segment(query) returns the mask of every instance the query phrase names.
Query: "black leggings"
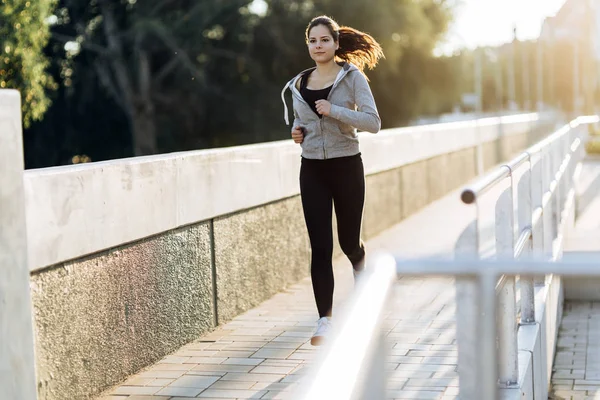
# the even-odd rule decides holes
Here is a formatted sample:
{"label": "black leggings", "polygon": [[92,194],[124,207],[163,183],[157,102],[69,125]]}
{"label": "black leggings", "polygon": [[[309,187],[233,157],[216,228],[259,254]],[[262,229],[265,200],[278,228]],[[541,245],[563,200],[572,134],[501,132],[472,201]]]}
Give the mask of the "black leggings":
{"label": "black leggings", "polygon": [[365,195],[365,181],[363,164],[360,153],[354,156],[320,160],[302,158],[300,174],[300,186],[303,209],[312,250],[311,263],[311,274],[314,294],[318,311],[320,317],[331,316],[334,287],[334,281],[332,261],[333,247],[332,216],[332,202],[335,207],[339,240],[341,248],[354,267],[363,260],[365,253],[364,246],[361,240],[361,227]]}

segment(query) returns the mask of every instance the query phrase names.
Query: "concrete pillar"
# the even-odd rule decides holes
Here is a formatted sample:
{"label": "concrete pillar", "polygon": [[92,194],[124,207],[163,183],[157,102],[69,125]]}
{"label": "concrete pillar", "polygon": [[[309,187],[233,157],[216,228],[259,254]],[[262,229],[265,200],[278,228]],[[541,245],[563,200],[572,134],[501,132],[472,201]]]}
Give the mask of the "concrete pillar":
{"label": "concrete pillar", "polygon": [[8,399],[33,400],[37,398],[36,385],[32,313],[30,291],[30,276],[27,261],[27,245],[23,180],[24,162],[23,157],[22,128],[19,92],[12,90],[0,90],[0,392],[0,397]]}

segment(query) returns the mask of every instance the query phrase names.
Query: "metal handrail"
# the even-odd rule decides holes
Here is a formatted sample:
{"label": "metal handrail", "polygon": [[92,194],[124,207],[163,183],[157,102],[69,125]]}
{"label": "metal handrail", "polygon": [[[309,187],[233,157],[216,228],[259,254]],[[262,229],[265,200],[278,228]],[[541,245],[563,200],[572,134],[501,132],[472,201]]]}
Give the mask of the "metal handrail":
{"label": "metal handrail", "polygon": [[[552,237],[556,231],[556,239],[561,238],[557,228],[551,228],[548,216],[554,212],[557,226],[563,218],[562,207],[572,193],[571,182],[564,179],[573,163],[573,156],[580,150],[581,140],[573,135],[573,129],[581,124],[582,119],[576,119],[481,178],[472,183],[461,192],[461,200],[466,204],[475,204],[477,218],[465,241],[460,244],[460,251],[469,253],[475,258],[479,258],[478,227],[479,210],[478,199],[507,178],[511,179],[510,186],[496,202],[496,249],[498,258],[515,259],[534,256],[534,251],[550,260],[554,260]],[[518,351],[516,317],[518,313],[516,299],[515,276],[501,276],[495,287],[498,298],[498,316],[499,320],[498,343],[503,350],[499,366],[500,381],[507,387],[517,383],[519,375],[518,364]],[[462,308],[469,311],[461,313],[459,323],[459,372],[462,368],[465,373],[476,374],[475,366],[460,362],[473,356],[465,347],[476,340],[473,330],[469,328],[468,319],[477,318],[473,308],[462,303]],[[521,324],[535,323],[534,279],[522,276],[519,281],[521,292]],[[513,231],[513,221],[516,211],[513,202],[515,188],[514,173],[528,162],[528,175],[521,178],[518,187],[519,213],[516,240]],[[473,283],[463,282],[457,281],[457,297],[471,301],[465,294],[474,293]],[[474,388],[460,386],[470,397]]]}
{"label": "metal handrail", "polygon": [[496,400],[500,398],[496,382],[498,370],[496,360],[502,357],[502,348],[496,348],[495,333],[503,328],[496,321],[497,311],[493,293],[489,287],[501,276],[532,276],[544,274],[557,274],[562,276],[579,277],[600,276],[596,261],[569,261],[551,262],[547,260],[536,260],[532,259],[520,260],[467,260],[455,261],[422,259],[418,260],[406,260],[400,257],[396,257],[399,275],[407,276],[416,275],[454,276],[458,278],[469,279],[475,282],[481,297],[478,303],[478,314],[484,316],[484,320],[474,321],[477,325],[477,335],[480,341],[478,349],[480,356],[475,359],[475,368],[478,372],[475,398]]}
{"label": "metal handrail", "polygon": [[478,196],[480,196],[486,192],[499,182],[510,176],[511,170],[506,165],[502,165],[479,180],[477,181],[471,186],[463,190],[461,194],[461,200],[466,204],[471,204],[475,202]]}
{"label": "metal handrail", "polygon": [[532,229],[528,227],[523,230],[520,235],[515,245],[514,254],[513,258],[519,258],[522,254],[528,242],[532,237]]}
{"label": "metal handrail", "polygon": [[544,274],[551,274],[572,277],[600,276],[600,270],[596,258],[589,261],[580,258],[551,262],[541,259],[505,260],[489,259],[485,260],[473,259],[465,259],[458,262],[454,260],[421,258],[417,259],[408,259],[392,253],[396,263],[398,275],[406,276],[419,275],[430,275],[443,276],[450,275],[458,277],[468,277],[472,278],[482,274],[483,272],[498,276],[505,275],[519,275],[530,276]]}
{"label": "metal handrail", "polygon": [[[497,343],[497,332],[515,323],[516,309],[514,305],[514,276],[520,275],[521,289],[521,324],[535,323],[533,289],[535,276],[557,273],[564,275],[581,276],[591,272],[600,275],[596,264],[572,263],[565,269],[551,263],[552,239],[562,240],[561,228],[566,220],[574,198],[572,180],[582,148],[580,139],[576,138],[570,142],[572,129],[583,123],[598,122],[598,117],[586,118],[580,117],[520,155],[467,188],[473,196],[473,201],[477,207],[477,198],[501,179],[511,177],[510,196],[503,197],[510,206],[511,217],[502,221],[497,239],[497,254],[495,260],[480,260],[478,250],[477,218],[461,237],[457,245],[467,243],[466,252],[457,252],[457,261],[448,261],[441,259],[404,260],[387,254],[371,256],[368,261],[367,272],[336,323],[331,340],[325,347],[296,399],[305,400],[366,398],[376,400],[385,399],[385,342],[382,338],[381,325],[386,300],[390,294],[395,274],[408,275],[455,275],[457,289],[457,334],[461,398],[497,400],[499,384],[510,384],[502,377],[508,372],[518,372],[516,337],[510,330],[501,333]],[[512,205],[513,171],[528,161],[531,175],[535,164],[538,168],[536,178],[544,184],[540,187],[535,179],[530,179],[531,186],[523,185],[532,193],[527,207],[520,207],[518,237],[514,240],[512,225],[514,209]],[[549,148],[555,144],[565,151],[550,153]],[[465,369],[472,374],[464,375],[460,372],[465,363],[470,363]],[[495,296],[497,289],[511,294]],[[464,358],[465,348],[475,349]],[[497,296],[507,311],[497,306]],[[541,154],[541,158],[534,160],[534,154]],[[472,382],[463,390],[464,382]],[[555,220],[548,219],[555,212]]]}
{"label": "metal handrail", "polygon": [[296,400],[318,400],[383,399],[385,395],[385,341],[381,331],[384,309],[396,277],[396,263],[392,255],[370,257],[368,267],[360,279],[355,293],[342,311],[331,333],[331,338],[315,363],[317,365],[308,376],[307,384],[297,394]]}
{"label": "metal handrail", "polygon": [[[551,144],[560,139],[574,128],[581,124],[581,122],[571,122],[552,134],[533,145],[523,152],[506,163],[501,165],[483,177],[462,190],[461,199],[465,204],[471,204],[475,201],[477,197],[483,195],[495,185],[511,174],[516,169],[526,162],[531,162],[531,155],[538,153]],[[579,119],[573,121],[579,121]]]}

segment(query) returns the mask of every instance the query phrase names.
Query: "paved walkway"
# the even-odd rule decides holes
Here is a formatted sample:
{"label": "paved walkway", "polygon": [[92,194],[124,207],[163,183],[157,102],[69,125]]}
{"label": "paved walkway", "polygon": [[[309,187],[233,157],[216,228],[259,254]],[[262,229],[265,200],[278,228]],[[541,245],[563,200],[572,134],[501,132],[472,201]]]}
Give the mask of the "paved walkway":
{"label": "paved walkway", "polygon": [[600,302],[567,302],[565,307],[559,335],[552,379],[553,395],[550,399],[579,400],[587,400],[600,399]]}
{"label": "paved walkway", "polygon": [[[566,301],[563,317],[560,329],[552,379],[552,399],[577,400],[600,399],[600,301]],[[600,158],[590,158],[584,165],[578,185],[578,219],[574,230],[565,243],[565,258],[594,257],[600,261]],[[590,279],[587,288],[584,282],[577,284],[576,289],[589,291],[599,279]]]}

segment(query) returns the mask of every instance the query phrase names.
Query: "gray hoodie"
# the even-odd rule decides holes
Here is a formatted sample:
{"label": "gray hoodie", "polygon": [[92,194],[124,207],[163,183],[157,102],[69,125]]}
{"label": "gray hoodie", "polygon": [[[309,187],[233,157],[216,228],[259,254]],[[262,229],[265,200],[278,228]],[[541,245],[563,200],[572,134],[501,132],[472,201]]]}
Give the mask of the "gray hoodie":
{"label": "gray hoodie", "polygon": [[315,67],[303,71],[286,84],[281,93],[281,97],[284,104],[284,119],[289,126],[288,110],[284,95],[289,86],[292,93],[294,117],[293,127],[299,126],[306,128],[302,145],[302,157],[312,159],[325,159],[356,155],[359,151],[359,143],[356,129],[376,133],[380,130],[381,122],[372,93],[365,76],[352,64],[345,62],[335,80],[332,88],[327,99],[331,104],[330,115],[319,118],[302,97],[297,87],[297,83],[303,73],[315,69]]}

